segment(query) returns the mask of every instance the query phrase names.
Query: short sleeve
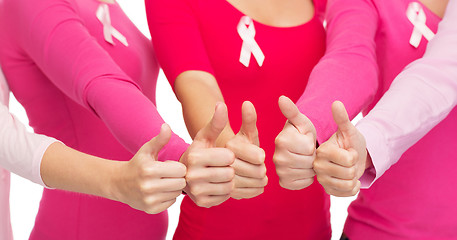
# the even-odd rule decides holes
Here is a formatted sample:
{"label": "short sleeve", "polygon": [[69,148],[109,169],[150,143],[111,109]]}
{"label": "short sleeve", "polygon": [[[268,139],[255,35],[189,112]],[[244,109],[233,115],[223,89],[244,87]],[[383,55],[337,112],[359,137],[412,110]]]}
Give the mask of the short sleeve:
{"label": "short sleeve", "polygon": [[214,73],[207,55],[205,47],[201,37],[196,9],[193,8],[191,0],[169,0],[165,1],[159,0],[146,0],[146,8],[149,27],[153,44],[157,54],[158,59],[172,87],[174,88],[174,82],[181,73],[192,70],[204,71],[214,75]]}

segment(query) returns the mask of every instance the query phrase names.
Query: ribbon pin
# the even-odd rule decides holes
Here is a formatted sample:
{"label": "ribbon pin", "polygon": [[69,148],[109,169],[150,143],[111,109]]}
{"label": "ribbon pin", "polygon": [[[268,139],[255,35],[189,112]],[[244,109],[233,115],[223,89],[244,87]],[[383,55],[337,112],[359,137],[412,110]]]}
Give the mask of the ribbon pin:
{"label": "ribbon pin", "polygon": [[105,40],[111,44],[114,45],[113,37],[119,40],[120,42],[126,46],[128,46],[128,43],[126,38],[117,30],[111,25],[111,21],[110,17],[109,6],[105,3],[101,3],[98,8],[96,12],[96,15],[100,22],[102,23],[103,27],[103,32]]}
{"label": "ribbon pin", "polygon": [[429,42],[435,35],[427,26],[426,23],[426,16],[424,11],[421,6],[418,2],[413,2],[409,4],[409,5],[406,13],[407,17],[414,27],[410,40],[410,44],[416,48],[418,47],[421,41],[423,35]]}
{"label": "ribbon pin", "polygon": [[243,41],[241,51],[240,58],[239,60],[244,66],[249,67],[250,59],[252,54],[260,67],[262,66],[264,61],[265,57],[262,51],[257,43],[254,38],[256,33],[253,22],[251,18],[247,16],[243,16],[240,20],[239,25],[238,23],[237,30],[239,35]]}

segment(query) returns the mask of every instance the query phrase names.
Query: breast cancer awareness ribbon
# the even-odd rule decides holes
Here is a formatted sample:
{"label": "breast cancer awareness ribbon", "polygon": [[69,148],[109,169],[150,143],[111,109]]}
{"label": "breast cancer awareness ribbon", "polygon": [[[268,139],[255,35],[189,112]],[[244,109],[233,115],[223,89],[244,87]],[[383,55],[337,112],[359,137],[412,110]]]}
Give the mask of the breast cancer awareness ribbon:
{"label": "breast cancer awareness ribbon", "polygon": [[244,66],[249,67],[250,59],[252,54],[260,67],[262,66],[264,61],[265,57],[262,51],[257,43],[254,38],[256,33],[253,22],[251,18],[247,16],[243,16],[240,20],[239,25],[238,23],[237,30],[239,35],[243,41],[239,60]]}
{"label": "breast cancer awareness ribbon", "polygon": [[114,45],[113,37],[120,41],[120,42],[126,46],[128,46],[128,43],[126,38],[117,30],[111,25],[111,22],[109,8],[108,4],[104,3],[101,3],[98,8],[96,12],[96,15],[100,22],[102,23],[103,27],[103,32],[105,40],[111,44]]}
{"label": "breast cancer awareness ribbon", "polygon": [[414,27],[410,40],[410,44],[416,48],[418,47],[421,41],[423,35],[429,42],[435,35],[427,26],[426,23],[426,16],[424,11],[420,4],[417,2],[413,2],[411,3],[410,3],[406,12],[407,17]]}

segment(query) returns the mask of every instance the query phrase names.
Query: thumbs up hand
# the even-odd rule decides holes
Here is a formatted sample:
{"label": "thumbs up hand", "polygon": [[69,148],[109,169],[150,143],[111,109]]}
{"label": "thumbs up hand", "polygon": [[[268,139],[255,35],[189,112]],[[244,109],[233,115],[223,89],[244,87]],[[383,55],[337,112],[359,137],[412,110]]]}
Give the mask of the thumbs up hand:
{"label": "thumbs up hand", "polygon": [[210,122],[196,134],[193,142],[183,155],[180,161],[187,166],[187,172],[186,176],[187,186],[184,190],[193,201],[200,207],[210,207],[220,204],[229,198],[234,186],[234,170],[231,166],[235,159],[234,154],[229,150],[225,148],[216,148],[216,140],[228,122],[227,109],[226,105],[222,103],[217,103],[214,115]]}
{"label": "thumbs up hand", "polygon": [[314,126],[308,118],[300,112],[294,103],[288,98],[284,96],[281,96],[278,103],[283,115],[288,119],[283,129],[278,135],[275,140],[275,152],[273,157],[273,161],[276,167],[276,171],[279,177],[280,185],[284,188],[292,190],[299,190],[309,186],[313,183],[315,174],[313,168],[313,164],[316,154],[316,132]]}
{"label": "thumbs up hand", "polygon": [[342,197],[355,195],[360,189],[360,178],[363,174],[365,170],[371,163],[367,157],[367,153],[365,139],[350,121],[344,105],[341,102],[337,101],[332,104],[332,111],[334,120],[338,126],[337,132],[326,142],[321,145],[317,151],[317,156],[314,164],[314,168],[317,175],[317,179],[324,188],[328,194]]}
{"label": "thumbs up hand", "polygon": [[116,186],[111,190],[115,199],[125,203],[136,209],[144,211],[150,214],[154,214],[159,213],[165,210],[173,204],[181,193],[186,184],[184,177],[186,173],[186,168],[183,164],[173,161],[160,162],[156,160],[159,152],[169,141],[171,134],[171,130],[168,125],[163,124],[159,135],[143,145],[133,158],[128,162],[121,162],[118,171],[120,178],[115,178],[113,186]]}
{"label": "thumbs up hand", "polygon": [[247,101],[242,104],[242,124],[239,132],[226,143],[226,148],[230,149],[235,155],[236,159],[232,166],[235,171],[235,187],[231,195],[231,197],[235,199],[252,198],[259,195],[264,192],[264,188],[267,184],[268,180],[266,174],[265,157],[265,153],[263,149],[259,147],[259,140],[258,131],[256,125],[257,118],[256,111],[252,103]]}

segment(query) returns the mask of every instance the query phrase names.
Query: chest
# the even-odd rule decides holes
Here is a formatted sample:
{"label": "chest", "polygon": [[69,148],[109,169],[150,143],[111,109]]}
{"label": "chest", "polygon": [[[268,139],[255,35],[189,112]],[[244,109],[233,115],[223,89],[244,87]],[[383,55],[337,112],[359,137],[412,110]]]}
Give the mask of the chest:
{"label": "chest", "polygon": [[[121,69],[130,77],[141,85],[148,85],[150,81],[157,77],[158,65],[155,58],[155,54],[149,39],[144,36],[129,19],[117,3],[110,4],[97,0],[75,0],[77,11],[89,33],[96,39],[99,44],[112,58]],[[106,35],[107,27],[111,27],[113,32],[112,37],[112,44],[107,40]],[[106,23],[106,18],[110,19]]]}
{"label": "chest", "polygon": [[[430,39],[427,39],[426,34],[423,30],[418,30],[419,24],[421,29],[425,28],[433,34],[437,32],[438,25],[441,19],[424,5],[418,1],[412,1],[408,0],[402,1],[391,0],[389,1],[378,1],[377,6],[379,13],[379,25],[376,37],[377,55],[380,69],[386,89],[398,73],[406,66],[413,61],[422,57],[426,49],[428,43]],[[420,20],[412,21],[412,16],[416,17],[420,14]],[[413,12],[412,9],[414,3],[417,8]]]}
{"label": "chest", "polygon": [[[289,81],[306,80],[310,70],[317,62],[325,51],[325,33],[322,23],[314,16],[306,23],[292,27],[273,27],[253,20],[251,26],[240,24],[245,14],[224,0],[211,1],[207,0],[196,1],[196,15],[202,40],[206,49],[206,53],[216,74],[216,78],[220,85],[230,84],[234,85],[238,84],[270,87],[274,86],[278,87],[281,82],[285,84]],[[247,41],[240,32],[240,27],[245,29],[252,27],[251,34],[248,38],[257,45],[264,55],[264,60],[261,65],[257,59],[252,53],[247,66],[240,61],[240,57],[243,46]],[[284,81],[278,82],[278,76],[283,76]]]}

